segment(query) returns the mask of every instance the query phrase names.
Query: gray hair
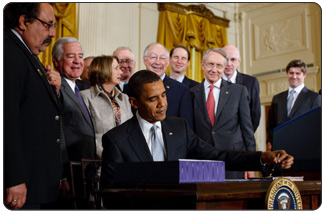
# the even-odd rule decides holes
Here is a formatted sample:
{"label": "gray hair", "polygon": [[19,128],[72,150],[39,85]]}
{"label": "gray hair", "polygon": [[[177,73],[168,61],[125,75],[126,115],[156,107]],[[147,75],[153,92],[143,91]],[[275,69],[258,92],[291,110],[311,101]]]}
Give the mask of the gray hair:
{"label": "gray hair", "polygon": [[220,54],[224,57],[225,61],[225,66],[227,62],[227,55],[225,51],[220,48],[210,48],[208,49],[204,52],[203,58],[203,62],[205,62],[207,55],[208,54],[211,52],[215,52]]}
{"label": "gray hair", "polygon": [[155,42],[150,44],[145,48],[144,53],[144,57],[147,57],[147,53],[149,48],[155,45],[159,45],[164,47],[165,49],[167,58],[169,58],[169,54],[170,54],[167,48],[163,45],[157,42]]}
{"label": "gray hair", "polygon": [[72,37],[63,37],[59,39],[55,42],[55,43],[52,50],[52,55],[53,59],[56,58],[59,60],[60,60],[62,56],[64,51],[63,50],[63,44],[74,43],[78,43],[81,47],[82,48],[81,44],[80,43],[76,38]]}
{"label": "gray hair", "polygon": [[113,53],[113,56],[116,56],[116,53],[119,51],[123,50],[127,50],[131,52],[133,59],[135,58],[133,51],[128,47],[124,46],[120,46],[122,47],[118,47]]}

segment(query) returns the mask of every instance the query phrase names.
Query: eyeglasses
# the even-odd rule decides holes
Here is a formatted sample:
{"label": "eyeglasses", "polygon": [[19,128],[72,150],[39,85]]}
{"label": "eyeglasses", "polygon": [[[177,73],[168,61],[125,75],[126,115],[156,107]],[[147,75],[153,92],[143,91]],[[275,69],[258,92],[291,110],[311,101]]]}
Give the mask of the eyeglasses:
{"label": "eyeglasses", "polygon": [[210,69],[214,69],[212,68],[217,67],[215,68],[219,70],[224,68],[225,66],[221,64],[206,63],[204,64]]}
{"label": "eyeglasses", "polygon": [[164,55],[162,55],[159,57],[155,54],[151,54],[153,55],[147,56],[144,57],[149,58],[150,61],[153,62],[157,61],[158,57],[160,61],[161,62],[163,63],[167,61],[168,57]]}
{"label": "eyeglasses", "polygon": [[134,60],[126,59],[128,60],[121,60],[119,61],[119,65],[123,65],[125,63],[129,65],[131,65],[132,64]]}
{"label": "eyeglasses", "polygon": [[46,29],[47,27],[47,29],[49,32],[52,26],[55,30],[56,28],[56,24],[51,24],[44,21],[36,17],[34,17],[34,18],[43,24]]}
{"label": "eyeglasses", "polygon": [[227,61],[231,61],[233,63],[239,60],[236,58],[227,58]]}

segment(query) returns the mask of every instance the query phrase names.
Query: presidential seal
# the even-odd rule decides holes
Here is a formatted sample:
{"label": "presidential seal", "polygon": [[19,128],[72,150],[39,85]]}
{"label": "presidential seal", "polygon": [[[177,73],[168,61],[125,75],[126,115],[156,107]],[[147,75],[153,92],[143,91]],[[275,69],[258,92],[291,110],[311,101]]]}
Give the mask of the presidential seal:
{"label": "presidential seal", "polygon": [[266,209],[283,210],[293,210],[295,209],[302,210],[302,202],[299,190],[294,182],[286,178],[278,178],[272,182],[267,191],[265,205],[266,203]]}

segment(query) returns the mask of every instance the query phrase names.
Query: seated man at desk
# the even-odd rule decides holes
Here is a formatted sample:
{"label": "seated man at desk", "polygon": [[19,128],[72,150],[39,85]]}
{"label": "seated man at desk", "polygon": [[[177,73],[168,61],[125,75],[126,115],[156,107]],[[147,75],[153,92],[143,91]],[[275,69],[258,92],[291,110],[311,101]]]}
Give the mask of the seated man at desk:
{"label": "seated man at desk", "polygon": [[145,70],[141,70],[134,74],[129,81],[129,100],[131,104],[137,111],[135,116],[121,125],[107,132],[102,138],[103,149],[102,160],[103,158],[102,166],[101,181],[103,188],[107,187],[113,180],[114,170],[113,163],[130,162],[175,161],[179,159],[196,159],[219,160],[225,161],[226,169],[233,170],[261,170],[263,164],[274,164],[279,153],[278,165],[282,168],[287,170],[293,164],[294,158],[286,153],[284,150],[280,150],[271,152],[235,151],[220,150],[206,143],[195,135],[185,120],[178,117],[166,117],[166,112],[168,104],[166,97],[166,90],[160,77],[153,72]]}

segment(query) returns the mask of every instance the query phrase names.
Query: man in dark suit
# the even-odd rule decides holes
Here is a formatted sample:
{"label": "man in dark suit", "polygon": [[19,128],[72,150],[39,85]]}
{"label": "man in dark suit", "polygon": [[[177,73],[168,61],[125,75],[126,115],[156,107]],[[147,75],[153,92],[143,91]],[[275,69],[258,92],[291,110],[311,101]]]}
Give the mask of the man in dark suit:
{"label": "man in dark suit", "polygon": [[[184,119],[177,117],[167,117],[166,114],[168,104],[166,96],[166,90],[161,79],[156,74],[146,70],[142,70],[134,74],[129,82],[130,91],[129,100],[133,107],[137,109],[136,116],[117,127],[107,132],[102,138],[103,146],[101,181],[104,188],[108,186],[113,180],[114,171],[113,164],[118,162],[142,162],[165,161],[174,161],[180,159],[201,159],[224,160],[228,169],[237,169],[241,170],[248,169],[261,169],[261,163],[274,163],[276,155],[281,154],[279,162],[282,168],[289,168],[293,163],[293,157],[286,154],[283,150],[271,152],[259,152],[225,151],[214,147],[202,141],[199,137],[195,135]],[[152,134],[151,129],[157,127],[157,140],[156,144]],[[162,153],[162,158],[156,158],[158,153]],[[154,147],[158,144],[159,148]]]}
{"label": "man in dark suit", "polygon": [[[267,132],[268,137],[267,142],[267,147],[270,151],[272,147],[272,141],[273,129],[281,124],[290,120],[314,108],[321,106],[321,95],[312,91],[307,89],[304,83],[304,81],[307,75],[307,66],[303,61],[299,60],[293,60],[286,66],[286,72],[289,85],[288,90],[280,93],[274,96],[268,113]],[[291,103],[289,108],[288,103],[291,96]]]}
{"label": "man in dark suit", "polygon": [[159,43],[152,43],[146,47],[143,58],[146,69],[155,72],[159,76],[160,76],[163,82],[166,89],[166,93],[169,104],[167,112],[167,116],[172,116],[181,117],[185,119],[188,123],[191,128],[193,125],[193,120],[192,116],[193,116],[192,104],[189,87],[178,82],[168,77],[165,72],[169,64],[169,53],[165,46],[164,46]]}
{"label": "man in dark suit", "polygon": [[[210,144],[221,150],[232,150],[255,151],[256,147],[253,129],[250,116],[248,97],[248,93],[246,87],[236,84],[231,84],[221,79],[226,63],[226,54],[222,49],[212,48],[207,50],[204,54],[201,66],[205,73],[205,80],[200,84],[192,88],[191,91],[193,100],[194,116],[194,130],[198,136]],[[226,172],[226,178],[231,179],[244,178],[243,172]],[[210,106],[212,101],[214,105]]]}
{"label": "man in dark suit", "polygon": [[[63,126],[66,145],[69,161],[81,161],[82,158],[95,158],[96,154],[95,133],[91,117],[87,108],[84,103],[80,94],[80,90],[76,82],[82,73],[84,68],[83,53],[81,45],[78,40],[72,37],[63,37],[56,41],[53,47],[52,53],[54,68],[60,73],[62,78],[61,93],[63,99],[62,106]],[[74,175],[74,179],[76,191],[80,197],[82,195],[82,174],[81,169],[76,169]],[[78,208],[87,208],[86,204],[82,204],[78,203]],[[72,204],[63,206],[61,207],[68,208],[72,207]],[[69,183],[73,182],[71,176],[69,176]]]}
{"label": "man in dark suit", "polygon": [[22,207],[26,209],[40,209],[53,202],[58,198],[60,186],[65,185],[65,181],[60,182],[63,176],[62,158],[63,138],[60,100],[58,96],[61,84],[60,74],[51,69],[49,65],[45,68],[40,62],[37,56],[47,48],[55,34],[55,17],[53,7],[48,3],[10,3],[5,6],[4,13],[4,85],[4,168],[4,182],[5,194],[4,205],[10,209],[17,209]]}
{"label": "man in dark suit", "polygon": [[186,47],[182,45],[179,45],[175,47],[170,51],[170,66],[171,70],[170,74],[170,78],[178,81],[179,82],[189,86],[189,88],[194,87],[194,86],[199,84],[199,83],[186,77],[185,73],[190,63],[190,52],[187,47]]}
{"label": "man in dark suit", "polygon": [[226,46],[222,48],[226,53],[227,55],[227,62],[223,75],[223,79],[227,81],[230,80],[231,83],[235,83],[238,84],[243,85],[247,88],[249,95],[249,103],[252,122],[254,132],[256,131],[258,127],[260,122],[261,112],[261,107],[259,93],[259,84],[257,78],[239,72],[238,69],[239,66],[241,61],[240,53],[238,49],[233,45],[226,45]]}

